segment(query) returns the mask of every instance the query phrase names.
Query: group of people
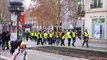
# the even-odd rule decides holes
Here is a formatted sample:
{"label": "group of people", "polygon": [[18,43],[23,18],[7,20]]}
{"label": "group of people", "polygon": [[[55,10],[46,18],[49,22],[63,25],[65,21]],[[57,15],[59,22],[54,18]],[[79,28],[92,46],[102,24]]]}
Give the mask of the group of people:
{"label": "group of people", "polygon": [[4,48],[9,49],[9,44],[8,44],[10,39],[10,35],[9,31],[3,31],[0,35],[0,45],[2,46],[2,50],[4,50],[6,49]]}
{"label": "group of people", "polygon": [[[10,35],[9,31],[4,31],[0,33],[0,45],[2,48],[2,50],[10,50],[10,53],[12,57],[11,56],[11,60],[27,60],[27,56],[25,55],[27,55],[26,48],[26,44],[24,40],[13,40],[15,41],[10,40]],[[10,43],[9,44],[9,42],[10,42]]]}
{"label": "group of people", "polygon": [[[71,41],[72,41],[72,46],[75,47],[76,37],[77,39],[77,37],[81,39],[80,36],[78,36],[77,32],[74,28],[71,32],[71,30],[66,31],[68,32],[62,31],[55,32],[53,31],[48,31],[50,32],[45,31],[33,32],[27,31],[25,35],[26,35],[26,41],[27,39],[27,42],[29,37],[32,41],[33,40],[37,41],[37,45],[39,45],[41,42],[42,45],[46,44],[53,45],[51,44],[55,44],[59,45],[59,43],[62,47],[62,45],[65,46],[64,40],[65,41],[67,37],[68,42],[68,46],[70,46],[71,45]],[[82,45],[83,47],[86,42],[87,47],[89,47],[88,44],[89,35],[87,31],[88,30],[85,30],[83,35],[83,39],[84,41]]]}
{"label": "group of people", "polygon": [[[10,52],[13,57],[12,56],[12,60],[27,60],[26,54],[27,55],[26,49],[26,45],[25,40],[27,40],[27,42],[29,37],[31,40],[37,41],[37,45],[39,45],[41,42],[42,45],[47,44],[51,45],[54,44],[60,45],[59,44],[62,46],[65,46],[65,41],[67,37],[68,42],[68,46],[70,46],[71,45],[71,41],[72,41],[72,46],[75,47],[76,38],[79,37],[81,39],[79,35],[78,37],[78,34],[76,30],[74,28],[71,32],[71,30],[66,31],[68,32],[63,31],[59,31],[57,32],[51,31],[49,32],[45,31],[33,32],[27,31],[25,35],[26,35],[26,39],[24,40],[25,39],[20,40],[10,40],[10,34],[8,31],[4,31],[0,34],[0,38],[2,49],[2,50],[9,49],[9,43],[8,45],[9,39],[10,41],[10,48],[11,46]],[[89,35],[86,29],[83,34],[83,40],[84,40],[82,45],[83,47],[86,42],[86,46],[89,47],[88,45]]]}

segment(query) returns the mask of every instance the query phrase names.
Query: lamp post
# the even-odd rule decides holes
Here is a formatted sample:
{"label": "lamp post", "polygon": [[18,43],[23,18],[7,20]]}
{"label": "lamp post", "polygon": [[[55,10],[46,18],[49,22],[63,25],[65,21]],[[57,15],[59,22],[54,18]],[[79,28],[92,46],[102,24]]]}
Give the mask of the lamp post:
{"label": "lamp post", "polygon": [[84,33],[85,27],[85,18],[83,16],[82,20],[83,24],[81,25],[83,25],[82,29],[82,33]]}

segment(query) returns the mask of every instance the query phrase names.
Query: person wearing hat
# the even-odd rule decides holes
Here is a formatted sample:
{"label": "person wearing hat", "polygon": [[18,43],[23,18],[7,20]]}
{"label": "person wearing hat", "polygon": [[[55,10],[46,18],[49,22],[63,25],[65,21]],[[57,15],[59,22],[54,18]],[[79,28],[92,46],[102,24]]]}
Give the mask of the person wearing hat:
{"label": "person wearing hat", "polygon": [[26,49],[26,45],[25,41],[19,41],[18,43],[17,41],[17,46],[18,46],[16,50],[15,48],[15,51],[12,56],[12,60],[27,60],[27,55],[26,57],[27,54]]}

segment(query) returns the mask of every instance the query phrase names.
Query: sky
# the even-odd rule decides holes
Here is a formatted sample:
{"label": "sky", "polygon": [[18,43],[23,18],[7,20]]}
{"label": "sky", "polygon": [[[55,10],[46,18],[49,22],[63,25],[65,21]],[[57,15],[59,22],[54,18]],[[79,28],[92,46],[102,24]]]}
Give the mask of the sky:
{"label": "sky", "polygon": [[34,3],[30,0],[24,0],[25,2],[24,3],[27,9],[31,4],[32,4]]}

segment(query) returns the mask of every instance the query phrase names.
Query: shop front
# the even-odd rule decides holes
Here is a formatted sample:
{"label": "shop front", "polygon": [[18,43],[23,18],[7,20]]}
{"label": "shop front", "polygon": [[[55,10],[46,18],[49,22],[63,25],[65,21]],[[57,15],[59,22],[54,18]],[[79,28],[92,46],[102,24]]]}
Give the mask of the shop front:
{"label": "shop front", "polygon": [[105,24],[106,26],[105,19],[101,18],[99,19],[92,19],[92,37],[96,39],[106,39],[105,35],[106,35],[105,31],[106,32],[105,30],[106,28]]}

